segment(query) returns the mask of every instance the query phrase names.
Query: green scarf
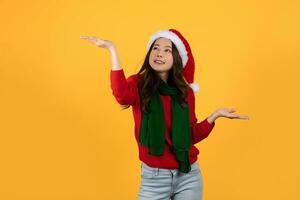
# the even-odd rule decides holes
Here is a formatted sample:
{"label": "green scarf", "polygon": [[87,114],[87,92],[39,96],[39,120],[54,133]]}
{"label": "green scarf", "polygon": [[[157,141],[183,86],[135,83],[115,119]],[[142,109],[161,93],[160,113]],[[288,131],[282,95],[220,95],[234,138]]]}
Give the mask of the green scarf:
{"label": "green scarf", "polygon": [[187,173],[192,169],[189,162],[189,150],[191,146],[190,124],[189,107],[187,106],[180,105],[177,94],[179,93],[178,87],[173,87],[164,82],[161,78],[160,83],[158,89],[154,93],[151,98],[150,103],[150,112],[146,113],[142,112],[142,120],[141,124],[139,140],[142,145],[149,147],[149,155],[161,155],[164,153],[165,141],[165,125],[163,105],[159,94],[171,96],[172,114],[172,130],[171,137],[174,151],[176,158],[179,163],[179,171]]}

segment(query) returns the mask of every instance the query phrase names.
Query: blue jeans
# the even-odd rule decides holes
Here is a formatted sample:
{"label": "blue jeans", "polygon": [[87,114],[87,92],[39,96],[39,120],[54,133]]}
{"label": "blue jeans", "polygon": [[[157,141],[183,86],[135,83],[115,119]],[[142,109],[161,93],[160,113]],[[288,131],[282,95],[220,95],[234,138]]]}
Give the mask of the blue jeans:
{"label": "blue jeans", "polygon": [[153,168],[149,166],[143,162],[141,164],[141,182],[138,194],[138,200],[198,200],[202,200],[203,183],[201,171],[197,161],[191,165],[191,171],[188,173],[183,173],[178,171],[178,169],[173,169]]}

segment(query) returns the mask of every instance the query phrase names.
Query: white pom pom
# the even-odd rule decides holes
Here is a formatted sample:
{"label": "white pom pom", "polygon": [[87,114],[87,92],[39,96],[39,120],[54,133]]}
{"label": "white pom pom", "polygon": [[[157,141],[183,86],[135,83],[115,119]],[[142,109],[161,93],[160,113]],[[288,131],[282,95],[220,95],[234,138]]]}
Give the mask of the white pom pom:
{"label": "white pom pom", "polygon": [[199,85],[196,83],[190,83],[189,86],[191,87],[194,92],[195,93],[199,91]]}

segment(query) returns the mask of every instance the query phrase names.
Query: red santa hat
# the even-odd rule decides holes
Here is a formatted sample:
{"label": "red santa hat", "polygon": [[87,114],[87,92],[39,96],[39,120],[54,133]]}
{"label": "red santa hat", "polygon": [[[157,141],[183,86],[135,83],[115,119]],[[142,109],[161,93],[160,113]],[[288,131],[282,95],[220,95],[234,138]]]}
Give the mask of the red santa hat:
{"label": "red santa hat", "polygon": [[153,42],[157,39],[161,37],[163,37],[171,40],[174,44],[179,52],[180,56],[182,60],[183,67],[183,71],[182,72],[184,77],[194,92],[198,92],[199,91],[199,87],[197,83],[194,83],[194,77],[195,65],[194,60],[191,49],[187,41],[182,35],[180,32],[174,29],[169,29],[167,30],[160,30],[156,32],[151,36],[149,41],[147,45],[147,50],[149,50]]}

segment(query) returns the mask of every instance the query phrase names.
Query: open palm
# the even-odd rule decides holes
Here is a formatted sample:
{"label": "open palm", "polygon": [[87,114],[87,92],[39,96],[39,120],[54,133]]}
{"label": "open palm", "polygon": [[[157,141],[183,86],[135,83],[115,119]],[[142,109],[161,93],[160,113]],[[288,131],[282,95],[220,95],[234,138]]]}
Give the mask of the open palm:
{"label": "open palm", "polygon": [[113,46],[114,45],[111,41],[102,39],[92,36],[80,36],[81,39],[85,39],[99,47],[105,48],[109,48]]}
{"label": "open palm", "polygon": [[233,109],[221,108],[217,110],[218,116],[220,117],[224,117],[232,119],[245,119],[249,120],[250,119],[249,116],[245,115],[238,115],[233,113],[237,111],[238,110],[231,108]]}

